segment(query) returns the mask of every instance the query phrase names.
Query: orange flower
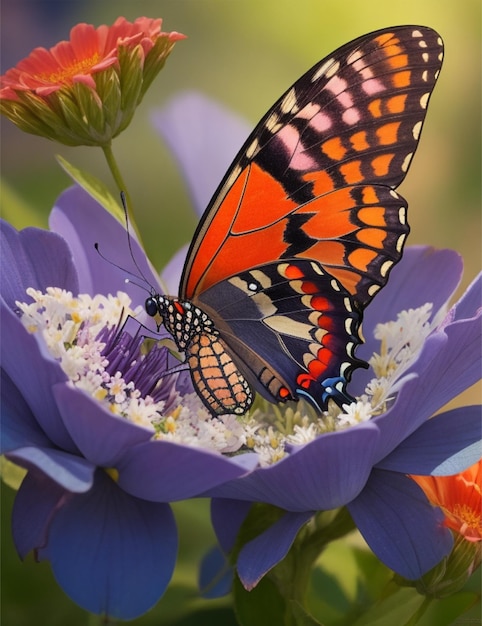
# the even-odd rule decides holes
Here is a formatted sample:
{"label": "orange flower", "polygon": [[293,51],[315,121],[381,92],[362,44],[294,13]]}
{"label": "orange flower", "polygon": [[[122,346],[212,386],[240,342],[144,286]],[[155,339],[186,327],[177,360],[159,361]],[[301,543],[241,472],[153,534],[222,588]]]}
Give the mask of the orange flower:
{"label": "orange flower", "polygon": [[455,538],[452,550],[439,564],[417,581],[398,581],[405,585],[414,586],[418,592],[429,597],[438,598],[447,597],[462,589],[468,579],[480,565],[482,560],[482,502],[481,498],[482,476],[482,460],[458,474],[450,476],[411,476],[423,490],[431,503],[441,509],[444,514],[444,525],[455,531]]}
{"label": "orange flower", "polygon": [[481,496],[482,484],[482,460],[457,475],[447,476],[411,476],[417,483],[421,487],[432,504],[441,508],[445,515],[444,524],[461,535],[467,540],[474,542],[482,540],[482,500]]}
{"label": "orange flower", "polygon": [[0,77],[0,110],[22,130],[47,137],[69,145],[106,145],[127,126],[147,89],[163,66],[175,43],[185,37],[178,32],[161,33],[162,20],[142,17],[131,23],[120,16],[112,26],[103,25],[97,28],[91,25],[82,23],[72,28],[69,41],[62,41],[50,49],[36,48],[30,55]]}

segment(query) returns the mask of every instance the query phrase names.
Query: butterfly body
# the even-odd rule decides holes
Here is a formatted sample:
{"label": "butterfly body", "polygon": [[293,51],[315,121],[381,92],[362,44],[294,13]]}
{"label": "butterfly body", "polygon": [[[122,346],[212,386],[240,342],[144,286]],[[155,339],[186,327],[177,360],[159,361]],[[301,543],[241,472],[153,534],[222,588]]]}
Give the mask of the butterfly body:
{"label": "butterfly body", "polygon": [[387,281],[391,269],[400,259],[408,232],[407,203],[394,189],[403,181],[417,145],[429,98],[440,71],[443,47],[439,35],[427,27],[403,26],[373,32],[346,44],[309,70],[278,101],[255,128],[231,166],[201,220],[190,247],[182,275],[179,299],[160,296],[151,299],[151,315],[159,313],[190,367],[194,387],[209,410],[216,414],[245,412],[253,401],[253,389],[274,403],[306,397],[322,410],[331,398],[341,405],[352,400],[345,390],[354,368],[366,365],[355,356],[364,309]]}

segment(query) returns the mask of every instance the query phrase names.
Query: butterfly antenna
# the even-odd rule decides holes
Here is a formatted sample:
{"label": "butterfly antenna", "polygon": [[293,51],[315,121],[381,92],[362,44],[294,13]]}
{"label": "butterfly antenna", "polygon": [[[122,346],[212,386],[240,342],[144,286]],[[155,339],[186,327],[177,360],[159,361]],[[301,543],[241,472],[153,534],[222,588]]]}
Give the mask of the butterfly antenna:
{"label": "butterfly antenna", "polygon": [[111,265],[115,267],[125,273],[128,274],[136,279],[142,278],[149,285],[150,289],[148,289],[143,285],[133,280],[129,279],[125,279],[125,281],[130,283],[152,294],[153,288],[149,283],[149,282],[145,280],[144,276],[138,276],[105,256],[100,250],[98,242],[94,243],[94,247],[101,258]]}
{"label": "butterfly antenna", "polygon": [[125,191],[121,191],[120,194],[121,201],[124,212],[126,226],[126,230],[128,246],[131,258],[140,276],[149,286],[152,294],[157,290],[153,287],[150,283],[138,263],[133,252],[132,239],[129,226],[129,221],[126,196]]}

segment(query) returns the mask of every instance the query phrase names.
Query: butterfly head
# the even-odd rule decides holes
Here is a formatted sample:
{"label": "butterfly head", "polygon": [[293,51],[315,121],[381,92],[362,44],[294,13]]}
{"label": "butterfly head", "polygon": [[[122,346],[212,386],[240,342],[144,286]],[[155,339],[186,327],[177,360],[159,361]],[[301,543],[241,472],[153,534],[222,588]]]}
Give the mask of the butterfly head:
{"label": "butterfly head", "polygon": [[145,302],[145,311],[149,316],[154,318],[159,328],[162,324],[173,337],[179,350],[184,352],[191,345],[194,336],[212,327],[213,323],[207,315],[188,301],[182,301],[177,298],[156,294],[148,297]]}

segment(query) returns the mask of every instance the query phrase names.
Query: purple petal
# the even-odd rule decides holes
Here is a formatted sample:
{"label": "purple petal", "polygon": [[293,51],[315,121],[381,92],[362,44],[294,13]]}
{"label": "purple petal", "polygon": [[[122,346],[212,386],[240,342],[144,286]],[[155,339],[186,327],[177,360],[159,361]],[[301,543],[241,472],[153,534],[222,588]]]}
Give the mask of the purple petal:
{"label": "purple petal", "polygon": [[229,498],[269,503],[289,511],[328,510],[342,506],[357,496],[364,487],[374,463],[379,434],[375,423],[365,423],[344,431],[326,434],[301,447],[274,465],[257,471],[231,483],[227,483],[204,494],[214,497]]}
{"label": "purple petal", "polygon": [[224,553],[216,546],[213,548],[203,557],[200,569],[199,582],[200,592],[203,598],[209,599],[221,597],[229,593],[232,586],[234,573]]}
{"label": "purple petal", "polygon": [[240,117],[218,103],[197,92],[186,92],[173,98],[169,104],[152,115],[153,124],[165,140],[176,158],[188,185],[197,214],[201,215],[222,179],[227,169],[249,134],[250,126]]}
{"label": "purple petal", "polygon": [[244,545],[239,554],[237,561],[237,570],[244,587],[249,591],[255,587],[259,581],[267,572],[284,558],[289,550],[299,530],[312,516],[312,511],[302,513],[287,513],[282,517],[267,530],[253,540]]}
{"label": "purple petal", "polygon": [[[147,293],[152,285],[155,291],[159,291],[159,281],[146,256],[131,230],[132,253],[140,269],[136,268],[129,249],[126,231],[123,225],[118,221],[81,188],[76,185],[61,193],[50,215],[49,223],[52,230],[61,234],[70,246],[79,276],[79,291],[90,295],[115,293],[120,290],[128,293],[135,304],[142,303],[146,296],[139,287],[131,283],[125,283],[125,279],[131,277],[129,271],[135,276],[138,283],[144,285]],[[98,242],[100,252],[108,261],[102,258],[95,248],[94,244]]]}
{"label": "purple petal", "polygon": [[178,294],[181,276],[188,249],[188,245],[181,248],[171,259],[166,266],[162,270],[160,279],[166,293],[173,295]]}
{"label": "purple petal", "polygon": [[78,604],[90,612],[118,619],[133,619],[150,609],[163,594],[171,578],[175,562],[177,549],[177,533],[174,518],[168,505],[143,501],[126,494],[103,472],[98,471],[95,487],[87,493],[70,498],[57,512],[51,524],[48,543],[41,556],[50,560],[55,578],[64,591]]}
{"label": "purple petal", "polygon": [[213,498],[211,502],[211,519],[216,536],[221,547],[226,554],[230,552],[234,547],[240,527],[245,519],[251,506],[251,502],[247,501],[218,498]]}
{"label": "purple petal", "polygon": [[117,416],[111,414],[97,401],[82,391],[73,387],[69,384],[54,385],[53,393],[56,399],[65,425],[82,454],[94,465],[106,467],[115,467],[120,459],[131,446],[147,441],[152,437],[153,432]]}
{"label": "purple petal", "polygon": [[374,470],[366,487],[358,497],[347,506],[357,526],[375,555],[390,568],[407,579],[418,579],[441,560],[452,549],[453,541],[450,531],[442,525],[443,515],[440,510],[431,506],[421,489],[410,478],[396,473]]}
{"label": "purple petal", "polygon": [[452,475],[460,472],[479,460],[481,453],[482,426],[480,406],[468,406],[451,410],[433,417],[420,426],[415,432],[404,441],[388,456],[377,465],[378,468],[408,474],[433,475]]}
{"label": "purple petal", "polygon": [[371,331],[376,323],[383,323],[395,319],[400,311],[419,307],[428,302],[434,303],[433,312],[438,311],[452,296],[460,282],[463,271],[463,261],[459,254],[449,249],[439,249],[423,246],[415,246],[407,248],[401,261],[392,271],[387,285],[376,297],[367,309],[364,319],[364,327],[367,331]]}
{"label": "purple petal", "polygon": [[27,473],[16,495],[12,513],[12,534],[15,545],[21,559],[25,558],[28,553],[39,548],[47,543],[48,528],[53,514],[70,495],[58,483],[51,480],[45,475],[34,470]]}
{"label": "purple petal", "polygon": [[[386,285],[365,310],[363,322],[363,332],[366,342],[357,349],[357,357],[368,360],[375,351],[379,352],[379,342],[373,337],[376,324],[396,320],[400,311],[419,307],[428,302],[433,303],[433,313],[437,312],[450,298],[459,284],[463,269],[462,260],[456,252],[447,249],[439,250],[429,247],[407,247],[400,263],[394,268]],[[358,369],[354,372],[349,391],[357,396],[363,393],[366,385],[374,374],[371,370]]]}
{"label": "purple petal", "polygon": [[141,444],[129,449],[116,467],[119,473],[119,486],[129,493],[145,499],[157,502],[169,502],[198,496],[218,485],[236,479],[254,469],[258,461],[255,454],[247,454],[228,458],[210,451],[169,442],[156,440]]}
{"label": "purple petal", "polygon": [[40,337],[38,341],[36,336],[28,333],[19,320],[9,309],[2,303],[0,319],[2,335],[1,348],[2,367],[16,388],[16,394],[20,394],[30,409],[30,413],[25,416],[30,422],[32,413],[40,427],[54,444],[60,448],[72,452],[76,452],[76,448],[64,426],[52,393],[52,386],[56,383],[65,381],[67,377],[61,369],[59,365],[49,354]]}
{"label": "purple petal", "polygon": [[457,321],[465,319],[470,319],[480,315],[482,304],[482,276],[480,273],[471,283],[462,297],[456,304],[451,312],[453,321]]}
{"label": "purple petal", "polygon": [[37,422],[33,413],[20,392],[3,368],[2,367],[1,372],[0,394],[1,392],[1,407],[2,411],[1,420],[0,454],[4,454],[21,447],[32,446],[48,447],[51,444],[45,434]]}
{"label": "purple petal", "polygon": [[87,491],[91,487],[93,480],[94,466],[82,457],[73,455],[63,451],[50,448],[31,447],[27,448],[20,448],[8,454],[8,458],[19,465],[29,470],[39,471],[58,484],[67,491],[79,493]]}
{"label": "purple petal", "polygon": [[0,246],[1,294],[10,309],[16,311],[17,307],[14,301],[30,302],[31,298],[25,294],[26,288],[31,287],[45,292],[47,287],[54,286],[66,289],[75,293],[78,288],[77,274],[72,261],[72,255],[66,242],[57,234],[35,228],[27,228],[18,232],[6,222],[0,220]]}
{"label": "purple petal", "polygon": [[430,336],[425,343],[423,350],[413,368],[419,374],[403,385],[395,403],[386,414],[375,420],[382,434],[378,462],[392,451],[408,436],[446,404],[480,379],[481,324],[479,319],[471,319],[452,324]]}

